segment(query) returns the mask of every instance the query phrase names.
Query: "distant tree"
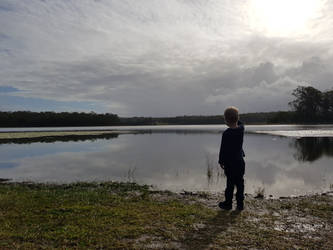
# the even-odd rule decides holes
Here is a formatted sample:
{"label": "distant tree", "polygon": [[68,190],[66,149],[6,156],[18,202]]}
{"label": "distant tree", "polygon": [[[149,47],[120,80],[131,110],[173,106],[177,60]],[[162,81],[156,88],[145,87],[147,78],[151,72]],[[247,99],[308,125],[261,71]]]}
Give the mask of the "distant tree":
{"label": "distant tree", "polygon": [[313,122],[318,120],[319,114],[321,114],[322,108],[322,92],[310,86],[298,86],[297,88],[293,90],[292,94],[295,98],[294,100],[289,103],[289,104],[296,113],[298,117],[301,121],[309,122]]}
{"label": "distant tree", "polygon": [[324,116],[329,117],[333,114],[333,90],[329,90],[331,91],[324,92],[322,95],[322,112]]}

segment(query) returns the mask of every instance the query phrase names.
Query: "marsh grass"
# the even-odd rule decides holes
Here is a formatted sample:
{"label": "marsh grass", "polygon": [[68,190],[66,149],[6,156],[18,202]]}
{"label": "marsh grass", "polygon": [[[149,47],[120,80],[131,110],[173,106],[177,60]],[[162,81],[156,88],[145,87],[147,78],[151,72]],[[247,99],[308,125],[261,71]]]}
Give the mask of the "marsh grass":
{"label": "marsh grass", "polygon": [[136,166],[132,167],[130,167],[127,172],[127,176],[125,177],[127,177],[127,181],[130,182],[135,182],[135,178]]}
{"label": "marsh grass", "polygon": [[213,162],[211,157],[209,156],[211,155],[206,154],[206,162],[207,172],[206,172],[209,183],[212,179],[213,175]]}
{"label": "marsh grass", "polygon": [[255,190],[254,194],[254,198],[261,199],[265,198],[265,188],[263,187],[259,187]]}
{"label": "marsh grass", "polygon": [[224,176],[220,167],[216,162],[215,164],[216,160],[215,157],[209,154],[206,154],[206,173],[209,185],[210,184],[214,181],[214,177],[217,184],[218,183],[220,178],[221,178]]}
{"label": "marsh grass", "polygon": [[207,176],[209,183],[212,179],[213,175],[213,168],[212,168],[209,166],[207,166]]}

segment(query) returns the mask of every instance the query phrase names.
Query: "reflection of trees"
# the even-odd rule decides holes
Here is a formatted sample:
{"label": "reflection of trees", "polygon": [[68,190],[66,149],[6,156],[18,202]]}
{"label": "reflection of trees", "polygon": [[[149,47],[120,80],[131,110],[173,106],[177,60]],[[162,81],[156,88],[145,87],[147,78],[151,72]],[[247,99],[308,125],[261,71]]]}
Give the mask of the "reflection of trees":
{"label": "reflection of trees", "polygon": [[312,162],[320,158],[325,155],[328,156],[333,157],[333,138],[327,137],[303,137],[305,138],[295,139],[290,145],[296,149],[294,156],[297,160],[302,161],[308,161]]}

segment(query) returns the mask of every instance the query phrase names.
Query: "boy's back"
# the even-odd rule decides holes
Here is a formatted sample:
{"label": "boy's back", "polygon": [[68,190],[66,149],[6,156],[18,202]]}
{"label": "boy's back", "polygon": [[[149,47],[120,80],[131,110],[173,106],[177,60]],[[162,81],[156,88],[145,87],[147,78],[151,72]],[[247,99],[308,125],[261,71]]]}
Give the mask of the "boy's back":
{"label": "boy's back", "polygon": [[231,174],[244,174],[244,159],[243,161],[244,153],[243,149],[244,125],[239,121],[237,122],[238,127],[234,128],[228,128],[223,132],[221,144],[219,156],[219,163],[225,166],[226,175],[230,173]]}
{"label": "boy's back", "polygon": [[219,156],[219,163],[224,170],[227,180],[225,192],[225,201],[218,204],[220,208],[229,210],[232,209],[232,205],[234,186],[238,187],[237,188],[236,198],[237,202],[237,209],[242,211],[244,207],[243,203],[244,197],[244,181],[243,177],[245,172],[245,163],[243,157],[245,156],[244,152],[242,148],[243,144],[244,130],[244,126],[239,120],[238,109],[235,107],[229,107],[224,111],[224,116],[226,123],[229,128],[223,132]]}

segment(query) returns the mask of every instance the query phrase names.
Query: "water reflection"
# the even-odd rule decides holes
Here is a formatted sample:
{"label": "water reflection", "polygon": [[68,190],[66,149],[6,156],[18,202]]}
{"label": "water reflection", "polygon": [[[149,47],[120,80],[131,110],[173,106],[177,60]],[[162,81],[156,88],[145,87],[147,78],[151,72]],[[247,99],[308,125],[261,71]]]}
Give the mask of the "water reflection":
{"label": "water reflection", "polygon": [[[225,185],[225,179],[222,171],[217,163],[221,134],[205,133],[161,133],[143,134],[122,134],[111,139],[100,139],[80,141],[72,141],[48,143],[16,144],[0,144],[0,177],[18,180],[30,180],[48,182],[57,182],[118,180],[123,181],[135,181],[139,183],[153,185],[160,189],[166,189],[174,191],[200,191],[223,192]],[[332,151],[332,138],[319,138],[314,142],[311,138],[297,139],[264,135],[247,134],[244,139],[244,147],[246,154],[246,193],[252,193],[259,187],[265,187],[267,194],[279,195],[302,194],[314,191],[321,191],[333,184]],[[316,157],[312,156],[312,151],[316,151]]]}
{"label": "water reflection", "polygon": [[218,184],[221,182],[221,178],[225,178],[224,172],[223,171],[217,162],[215,154],[211,154],[207,153],[206,156],[206,161],[207,173],[206,171],[208,186],[210,187]]}
{"label": "water reflection", "polygon": [[299,161],[305,162],[307,161],[311,162],[315,161],[319,159],[323,156],[326,156],[333,157],[333,138],[331,137],[306,137],[302,138],[296,139],[289,145],[296,149],[296,152],[294,154],[295,159]]}

